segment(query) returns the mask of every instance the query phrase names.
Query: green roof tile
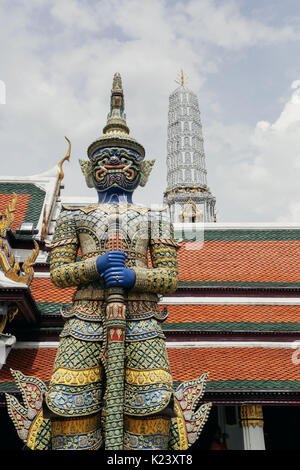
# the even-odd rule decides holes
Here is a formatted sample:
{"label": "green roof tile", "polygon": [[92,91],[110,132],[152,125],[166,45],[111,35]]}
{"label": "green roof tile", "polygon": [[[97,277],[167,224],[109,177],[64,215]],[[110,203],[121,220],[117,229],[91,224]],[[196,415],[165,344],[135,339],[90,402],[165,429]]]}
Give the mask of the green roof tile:
{"label": "green roof tile", "polygon": [[250,229],[241,229],[215,230],[204,230],[204,233],[202,232],[197,233],[197,238],[195,232],[188,230],[184,231],[180,230],[175,230],[175,237],[184,241],[199,241],[203,240],[208,241],[268,241],[291,240],[300,240],[300,229],[262,229],[258,230]]}

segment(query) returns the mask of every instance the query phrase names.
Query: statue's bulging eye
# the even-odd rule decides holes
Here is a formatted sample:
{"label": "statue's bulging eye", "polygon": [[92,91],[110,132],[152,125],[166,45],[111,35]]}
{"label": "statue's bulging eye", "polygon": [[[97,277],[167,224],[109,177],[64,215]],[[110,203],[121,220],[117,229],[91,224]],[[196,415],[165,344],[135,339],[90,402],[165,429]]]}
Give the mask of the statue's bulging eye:
{"label": "statue's bulging eye", "polygon": [[101,166],[105,165],[108,161],[109,160],[108,157],[104,157],[106,158],[103,158],[99,160],[98,159],[97,166]]}

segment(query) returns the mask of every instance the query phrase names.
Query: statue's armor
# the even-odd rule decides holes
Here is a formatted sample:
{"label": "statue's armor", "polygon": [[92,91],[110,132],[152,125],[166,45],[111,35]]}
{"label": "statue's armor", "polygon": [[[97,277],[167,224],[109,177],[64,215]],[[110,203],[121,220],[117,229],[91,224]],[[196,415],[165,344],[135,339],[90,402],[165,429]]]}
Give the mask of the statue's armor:
{"label": "statue's armor", "polygon": [[[169,419],[156,419],[172,401],[173,386],[161,323],[166,317],[157,307],[159,295],[173,292],[177,286],[177,246],[168,217],[163,209],[155,211],[136,205],[99,204],[83,208],[63,207],[57,223],[50,256],[50,270],[52,282],[59,287],[78,286],[71,306],[61,311],[65,324],[60,336],[60,342],[46,399],[47,406],[59,418],[52,427],[53,448],[97,449],[101,446],[100,411],[105,409],[105,379],[107,342],[105,321],[106,291],[104,281],[97,271],[96,260],[98,256],[115,249],[123,251],[128,255],[126,266],[134,270],[136,278],[134,287],[126,293],[125,382],[124,408],[125,422],[124,448],[141,448],[158,449],[167,448],[167,442]],[[119,243],[111,234],[117,221]],[[148,426],[150,433],[144,432],[150,419],[152,424]],[[69,433],[72,427],[77,429],[75,433]]]}
{"label": "statue's armor", "polygon": [[[49,387],[38,378],[25,376],[19,371],[12,371],[26,406],[21,405],[12,395],[7,394],[8,410],[20,437],[28,448],[42,450],[95,450],[100,448],[104,440],[106,450],[170,449],[183,450],[193,444],[199,435],[211,405],[207,404],[198,407],[207,375],[180,384],[174,393],[170,368],[161,323],[167,317],[158,307],[159,296],[173,292],[177,289],[178,275],[176,250],[178,246],[165,210],[153,210],[132,204],[132,193],[139,185],[143,187],[147,182],[154,160],[144,160],[146,150],[129,133],[124,110],[124,98],[120,74],[116,73],[113,80],[110,109],[102,135],[89,145],[87,152],[89,160],[79,160],[88,187],[97,189],[99,203],[88,207],[63,207],[57,222],[50,255],[50,273],[52,282],[59,288],[77,287],[70,306],[60,309],[65,322],[61,335]],[[65,160],[70,157],[70,144]],[[127,255],[124,267],[124,251]]]}

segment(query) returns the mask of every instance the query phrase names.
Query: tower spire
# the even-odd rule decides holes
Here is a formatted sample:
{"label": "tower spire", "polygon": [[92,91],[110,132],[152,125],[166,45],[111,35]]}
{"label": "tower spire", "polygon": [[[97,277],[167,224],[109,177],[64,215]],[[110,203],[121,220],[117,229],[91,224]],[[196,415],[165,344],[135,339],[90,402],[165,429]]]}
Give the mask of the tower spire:
{"label": "tower spire", "polygon": [[207,185],[207,174],[199,107],[197,96],[185,86],[183,70],[181,70],[180,81],[176,81],[180,86],[169,96],[168,132],[167,155],[167,189],[164,195],[164,202],[169,206],[171,218],[176,222],[184,221],[197,222],[213,222],[215,211],[215,198],[211,193]]}

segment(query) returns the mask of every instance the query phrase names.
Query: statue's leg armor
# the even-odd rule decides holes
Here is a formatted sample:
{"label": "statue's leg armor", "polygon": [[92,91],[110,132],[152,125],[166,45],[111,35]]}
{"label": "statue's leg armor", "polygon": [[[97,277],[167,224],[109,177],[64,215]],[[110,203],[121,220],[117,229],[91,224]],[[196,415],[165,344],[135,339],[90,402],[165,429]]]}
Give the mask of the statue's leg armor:
{"label": "statue's leg armor", "polygon": [[[161,450],[168,449],[168,445],[170,424],[170,418],[174,416],[173,403],[173,385],[164,338],[160,337],[155,337],[151,339],[140,341],[127,341],[126,352],[125,389],[124,447],[127,449],[138,450],[138,449]],[[129,334],[127,338],[131,338]],[[151,322],[156,321],[152,319]]]}
{"label": "statue's leg armor", "polygon": [[52,450],[94,450],[100,448],[102,444],[102,440],[100,422],[103,370],[100,364],[102,346],[101,342],[83,341],[70,336],[66,336],[61,338],[52,373],[49,390],[46,396],[46,404],[51,413],[52,439]]}
{"label": "statue's leg armor", "polygon": [[100,413],[98,413],[93,415],[70,418],[58,418],[51,420],[52,434],[52,450],[97,450],[101,445]]}
{"label": "statue's leg armor", "polygon": [[124,450],[164,450],[168,449],[169,434],[170,428],[170,418],[160,416],[156,417],[155,416],[151,417],[136,418],[125,416],[124,423]]}

